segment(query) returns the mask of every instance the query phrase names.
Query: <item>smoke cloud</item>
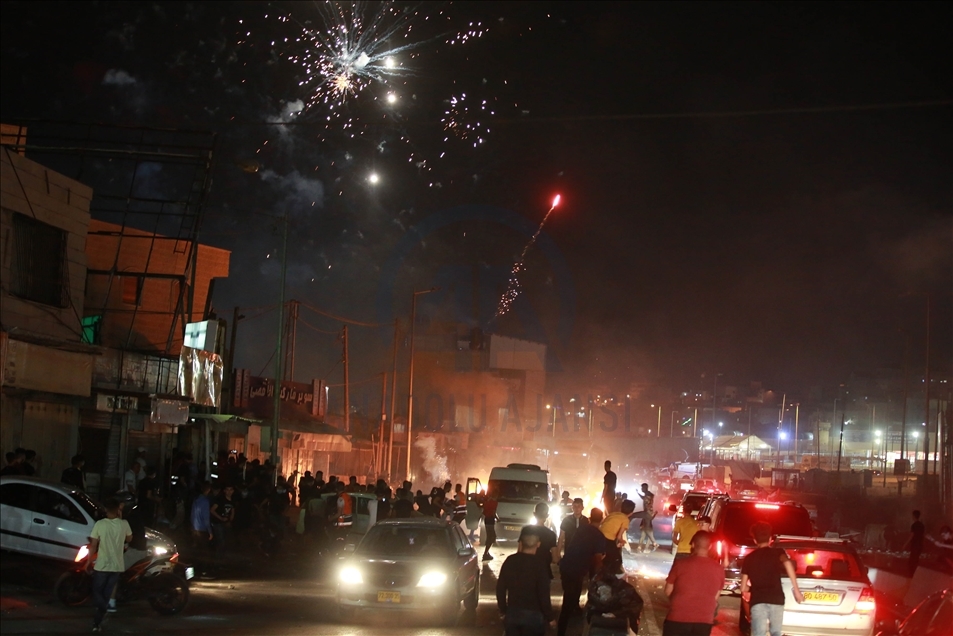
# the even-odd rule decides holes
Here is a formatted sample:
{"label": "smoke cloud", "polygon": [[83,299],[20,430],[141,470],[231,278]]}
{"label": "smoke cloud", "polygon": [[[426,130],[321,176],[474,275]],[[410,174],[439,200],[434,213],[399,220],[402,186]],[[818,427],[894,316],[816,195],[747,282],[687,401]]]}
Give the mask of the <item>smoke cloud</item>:
{"label": "smoke cloud", "polygon": [[420,452],[422,456],[423,466],[424,471],[430,476],[432,483],[441,485],[450,478],[450,474],[447,464],[447,458],[439,454],[436,448],[436,439],[432,437],[425,437],[417,440],[414,445]]}
{"label": "smoke cloud", "polygon": [[106,85],[120,86],[133,85],[137,83],[137,79],[122,69],[109,69],[105,74],[102,83]]}

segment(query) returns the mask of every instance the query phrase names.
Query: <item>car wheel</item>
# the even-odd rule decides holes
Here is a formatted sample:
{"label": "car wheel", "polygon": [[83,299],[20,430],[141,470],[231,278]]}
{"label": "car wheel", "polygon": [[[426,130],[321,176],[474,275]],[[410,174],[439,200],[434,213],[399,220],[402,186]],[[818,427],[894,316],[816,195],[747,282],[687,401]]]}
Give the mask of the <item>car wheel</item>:
{"label": "car wheel", "polygon": [[478,573],[475,579],[473,590],[463,599],[464,608],[471,611],[476,609],[479,603],[480,589],[480,578]]}

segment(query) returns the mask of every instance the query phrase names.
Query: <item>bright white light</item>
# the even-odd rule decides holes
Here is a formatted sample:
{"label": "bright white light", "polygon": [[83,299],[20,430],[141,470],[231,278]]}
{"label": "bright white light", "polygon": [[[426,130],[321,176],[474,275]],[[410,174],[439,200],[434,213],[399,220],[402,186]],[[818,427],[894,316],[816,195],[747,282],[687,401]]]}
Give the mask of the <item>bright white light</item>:
{"label": "bright white light", "polygon": [[920,437],[919,436],[919,432],[918,431],[914,431],[913,433],[913,437],[916,438]]}
{"label": "bright white light", "polygon": [[160,546],[155,546],[153,550],[156,556],[160,556],[166,554],[168,551],[168,549],[164,547]]}
{"label": "bright white light", "polygon": [[718,425],[719,427],[723,427],[723,422],[719,422]]}
{"label": "bright white light", "polygon": [[557,194],[554,198],[552,202],[552,206],[550,207],[554,208],[558,206],[561,200],[561,195]]}
{"label": "bright white light", "polygon": [[787,439],[787,433],[783,431],[779,432],[779,437],[782,441],[783,440]]}
{"label": "bright white light", "polygon": [[384,59],[384,66],[387,68],[394,68],[396,64],[393,58],[389,56]]}
{"label": "bright white light", "polygon": [[396,94],[392,93],[388,93],[386,98],[388,103],[392,104],[396,102],[397,98]]}
{"label": "bright white light", "polygon": [[444,585],[447,580],[447,576],[444,572],[432,571],[422,575],[418,583],[418,587],[438,587]]}
{"label": "bright white light", "polygon": [[362,575],[358,569],[352,566],[345,566],[340,570],[339,577],[340,582],[344,584],[350,584],[355,585],[363,583]]}
{"label": "bright white light", "polygon": [[877,436],[878,437],[882,435],[882,431],[878,430],[876,431],[875,432],[875,436]]}
{"label": "bright white light", "polygon": [[374,184],[378,184],[380,179],[377,173],[371,173],[368,177],[368,179],[369,183]]}
{"label": "bright white light", "polygon": [[363,51],[354,62],[354,66],[358,69],[363,69],[370,61],[370,57]]}

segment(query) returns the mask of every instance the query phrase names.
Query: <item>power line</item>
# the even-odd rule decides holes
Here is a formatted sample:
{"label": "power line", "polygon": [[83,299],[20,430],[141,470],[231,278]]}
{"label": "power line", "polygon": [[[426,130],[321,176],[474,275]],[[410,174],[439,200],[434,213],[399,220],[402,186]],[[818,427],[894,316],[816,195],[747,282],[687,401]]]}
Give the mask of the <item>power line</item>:
{"label": "power line", "polygon": [[305,307],[318,314],[347,324],[366,327],[387,327],[392,326],[391,323],[371,323],[343,317],[317,308],[303,301],[299,301],[300,305]]}

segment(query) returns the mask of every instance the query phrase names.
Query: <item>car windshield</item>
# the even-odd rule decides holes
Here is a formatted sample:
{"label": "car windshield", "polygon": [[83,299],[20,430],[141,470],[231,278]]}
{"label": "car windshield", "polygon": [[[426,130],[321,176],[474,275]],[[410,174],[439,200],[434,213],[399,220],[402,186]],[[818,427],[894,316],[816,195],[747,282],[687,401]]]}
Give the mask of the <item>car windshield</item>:
{"label": "car windshield", "polygon": [[822,546],[790,547],[782,544],[778,547],[783,548],[794,563],[797,576],[802,577],[843,581],[866,582],[866,572],[857,557],[853,553],[840,550],[826,549]]}
{"label": "car windshield", "polygon": [[372,526],[355,552],[367,556],[404,557],[426,556],[435,557],[448,557],[454,555],[447,531],[443,528],[435,528],[407,525],[384,525]]}
{"label": "car windshield", "polygon": [[72,491],[70,494],[74,501],[95,521],[97,521],[106,517],[105,510],[102,506],[95,502],[85,493],[81,491]]}
{"label": "car windshield", "polygon": [[547,501],[549,493],[547,484],[543,482],[535,482],[512,480],[492,480],[488,481],[488,496],[495,498],[499,502],[514,502]]}
{"label": "car windshield", "polygon": [[770,524],[774,535],[808,536],[813,536],[813,529],[808,512],[804,509],[785,505],[753,503],[746,504],[739,503],[729,505],[724,513],[725,517],[722,529],[725,536],[736,545],[754,545],[754,541],[750,535],[750,529],[757,522],[764,521]]}
{"label": "car windshield", "polygon": [[685,498],[684,502],[682,503],[683,513],[687,515],[696,516],[697,514],[704,506],[707,502],[709,497],[705,496],[690,496]]}

